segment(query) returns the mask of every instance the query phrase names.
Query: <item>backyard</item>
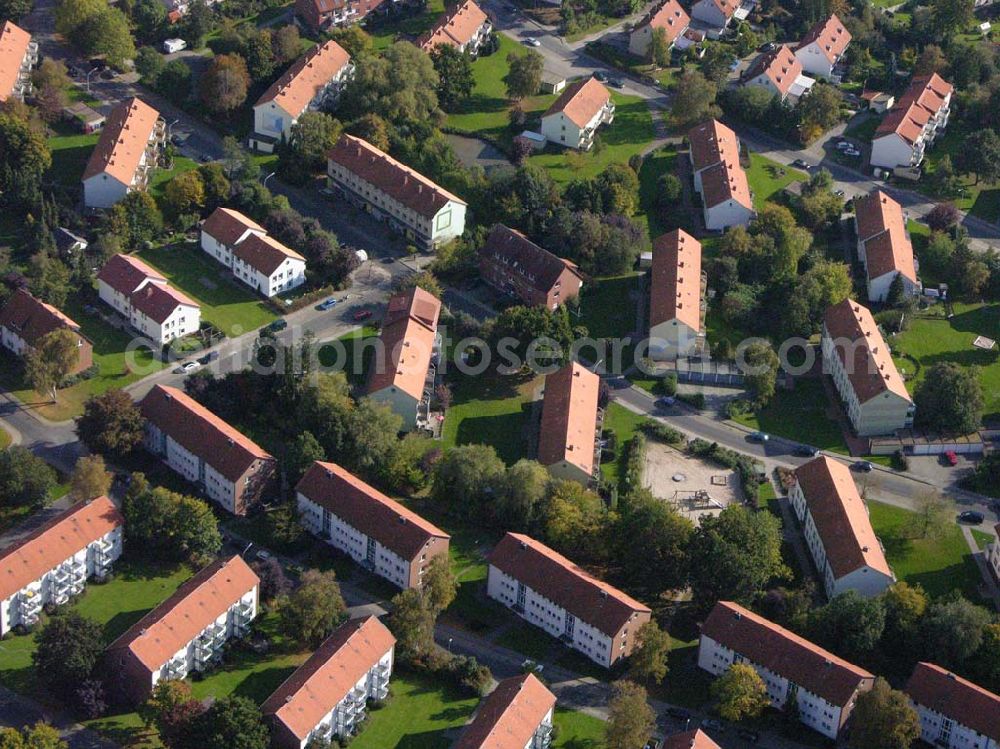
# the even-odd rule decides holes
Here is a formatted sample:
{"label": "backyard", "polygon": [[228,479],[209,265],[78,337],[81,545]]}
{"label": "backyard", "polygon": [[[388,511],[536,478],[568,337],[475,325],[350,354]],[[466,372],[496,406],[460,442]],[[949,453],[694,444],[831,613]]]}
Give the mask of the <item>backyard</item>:
{"label": "backyard", "polygon": [[753,194],[754,207],[760,211],[773,195],[794,181],[808,181],[808,175],[800,171],[773,161],[757,153],[751,152],[750,157],[750,166],[746,171],[750,189]]}
{"label": "backyard", "polygon": [[647,420],[647,416],[630,410],[616,403],[611,403],[606,407],[603,430],[615,433],[617,441],[617,452],[614,460],[603,462],[601,468],[604,479],[611,485],[615,485],[620,479],[624,467],[625,457],[625,447],[638,431],[641,424]]}
{"label": "backyard", "polygon": [[778,389],[768,405],[755,413],[742,414],[733,419],[738,423],[752,429],[780,436],[819,449],[849,454],[840,426],[832,414],[833,408],[827,397],[821,379],[811,377],[800,377],[795,380],[795,387],[791,390]]}
{"label": "backyard", "polygon": [[[952,200],[960,210],[967,211],[980,218],[993,222],[1000,220],[1000,184],[987,183],[969,174],[962,174],[958,180],[963,192]],[[960,162],[960,152],[970,133],[955,123],[927,150],[923,164],[924,175],[917,186],[920,191],[930,195],[935,196],[932,184],[934,171],[944,155],[949,155],[954,165]]]}
{"label": "backyard", "polygon": [[580,317],[571,321],[587,328],[589,336],[594,339],[624,337],[636,328],[636,302],[640,287],[640,274],[630,272],[626,275],[595,278],[584,283],[580,298]]}

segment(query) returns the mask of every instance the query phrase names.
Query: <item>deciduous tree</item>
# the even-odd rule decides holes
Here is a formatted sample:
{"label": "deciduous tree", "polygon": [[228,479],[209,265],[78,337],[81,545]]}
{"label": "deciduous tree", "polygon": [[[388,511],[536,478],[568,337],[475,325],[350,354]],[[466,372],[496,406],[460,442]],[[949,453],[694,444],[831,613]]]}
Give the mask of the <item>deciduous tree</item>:
{"label": "deciduous tree", "polygon": [[32,656],[36,676],[53,691],[68,699],[72,699],[80,683],[89,678],[104,649],[103,632],[100,624],[72,610],[50,619],[37,634],[35,640],[38,646]]}
{"label": "deciduous tree", "polygon": [[507,58],[509,69],[505,80],[508,98],[517,101],[535,95],[539,92],[544,65],[544,61],[541,55],[535,51],[530,49],[522,53],[510,53]]}
{"label": "deciduous tree", "polygon": [[245,697],[229,696],[215,701],[208,709],[192,721],[186,739],[187,745],[206,749],[268,749],[270,742],[270,734],[258,707],[253,701]]}
{"label": "deciduous tree", "polygon": [[655,728],[655,715],[648,703],[646,690],[641,686],[631,681],[624,680],[615,682],[613,696],[608,707],[608,719],[605,730],[605,742],[607,749],[634,749],[643,745],[649,738]]}
{"label": "deciduous tree", "polygon": [[471,56],[466,52],[460,52],[456,47],[446,44],[439,44],[434,47],[430,54],[434,67],[440,79],[437,90],[440,107],[447,112],[452,112],[471,95],[474,84]]}
{"label": "deciduous tree", "polygon": [[108,493],[113,479],[112,474],[106,470],[104,459],[99,455],[83,456],[78,460],[71,476],[71,494],[75,500],[80,501],[90,500]]}
{"label": "deciduous tree", "polygon": [[25,356],[25,378],[35,391],[41,394],[50,396],[53,403],[57,400],[57,391],[79,362],[78,335],[68,328],[57,328],[43,337]]}
{"label": "deciduous tree", "polygon": [[671,109],[672,118],[679,127],[688,126],[717,115],[719,111],[715,103],[717,88],[716,84],[709,80],[699,71],[692,69],[686,69],[678,79],[674,87],[673,102]]}
{"label": "deciduous tree", "polygon": [[960,366],[953,362],[940,362],[931,366],[914,393],[917,424],[935,432],[945,434],[967,434],[978,428],[981,422],[984,403],[978,368]]}
{"label": "deciduous tree", "polygon": [[451,568],[449,555],[445,554],[440,554],[433,557],[427,568],[421,588],[430,614],[435,618],[455,600],[458,588],[458,580]]}
{"label": "deciduous tree", "polygon": [[283,632],[301,644],[317,645],[330,634],[340,623],[345,613],[346,609],[335,574],[331,571],[307,570],[302,574],[300,585],[280,605],[279,610]]}
{"label": "deciduous tree", "polygon": [[668,671],[668,660],[671,644],[670,637],[668,633],[660,629],[654,619],[642,624],[636,635],[636,647],[631,654],[629,660],[629,677],[641,682],[653,682],[660,685]]}
{"label": "deciduous tree", "polygon": [[411,662],[425,655],[433,649],[433,638],[434,618],[428,609],[424,597],[418,589],[410,588],[396,595],[392,600],[392,607],[387,622],[388,626],[396,638],[396,654],[404,662]]}
{"label": "deciduous tree", "polygon": [[51,467],[25,447],[15,444],[4,451],[0,451],[0,499],[4,504],[16,506],[26,506],[37,508],[45,504],[57,480],[55,472]]}
{"label": "deciduous tree", "polygon": [[724,674],[713,682],[710,689],[712,695],[717,701],[717,709],[723,719],[736,722],[748,718],[757,718],[770,704],[765,684],[757,672],[750,664],[734,663]]}
{"label": "deciduous tree", "polygon": [[76,432],[83,443],[92,451],[103,455],[110,459],[119,459],[128,455],[142,442],[144,434],[144,420],[137,406],[130,396],[121,389],[114,388],[90,397],[85,403],[83,413],[77,421]]}
{"label": "deciduous tree", "polygon": [[210,112],[225,114],[230,113],[242,105],[246,98],[250,81],[250,77],[245,60],[237,54],[218,55],[201,78],[199,88],[201,101]]}
{"label": "deciduous tree", "polygon": [[859,695],[854,711],[849,742],[851,747],[858,749],[907,749],[919,738],[921,733],[919,717],[911,705],[907,696],[904,692],[892,689],[888,682],[881,677],[877,677],[872,689]]}

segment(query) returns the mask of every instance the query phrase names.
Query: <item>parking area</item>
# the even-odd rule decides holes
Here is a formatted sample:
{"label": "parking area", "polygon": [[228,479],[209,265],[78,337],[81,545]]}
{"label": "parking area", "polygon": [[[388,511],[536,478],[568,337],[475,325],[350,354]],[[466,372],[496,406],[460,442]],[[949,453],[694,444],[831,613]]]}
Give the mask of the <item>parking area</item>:
{"label": "parking area", "polygon": [[699,459],[690,457],[671,447],[651,440],[647,446],[643,477],[644,484],[656,496],[674,505],[678,511],[696,523],[701,516],[707,514],[717,514],[729,504],[742,502],[738,473]]}

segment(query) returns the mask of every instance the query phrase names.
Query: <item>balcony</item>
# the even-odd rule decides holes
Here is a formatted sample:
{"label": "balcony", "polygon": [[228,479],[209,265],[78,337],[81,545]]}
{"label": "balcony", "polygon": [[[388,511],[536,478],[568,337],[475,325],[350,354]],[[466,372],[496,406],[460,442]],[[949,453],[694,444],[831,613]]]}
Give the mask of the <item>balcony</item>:
{"label": "balcony", "polygon": [[17,617],[22,625],[30,626],[38,622],[42,607],[41,596],[33,590],[25,590],[17,597],[16,607]]}

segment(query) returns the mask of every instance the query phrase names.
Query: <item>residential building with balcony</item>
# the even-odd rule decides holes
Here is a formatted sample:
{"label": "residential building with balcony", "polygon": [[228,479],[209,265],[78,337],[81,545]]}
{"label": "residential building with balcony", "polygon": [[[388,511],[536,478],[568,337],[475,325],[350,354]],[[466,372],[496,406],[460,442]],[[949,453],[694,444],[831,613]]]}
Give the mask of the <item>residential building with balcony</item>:
{"label": "residential building with balcony", "polygon": [[346,200],[383,221],[420,249],[429,251],[462,235],[465,227],[466,202],[362,139],[344,134],[328,155],[328,172],[329,186],[341,194]]}
{"label": "residential building with balcony", "polygon": [[921,739],[929,745],[946,749],[1000,749],[1000,696],[932,663],[920,662],[916,666],[905,688],[907,694],[920,719]]}
{"label": "residential building with balcony", "polygon": [[464,729],[452,749],[549,749],[552,743],[553,721],[556,698],[534,674],[529,673],[510,677],[499,682],[495,690],[480,703],[472,720]]}
{"label": "residential building with balcony", "polygon": [[389,682],[393,667],[395,638],[374,615],[346,622],[336,629],[302,665],[294,671],[261,706],[261,712],[272,727],[272,745],[277,749],[303,749],[313,741],[329,741],[353,736],[366,718],[368,703],[386,701],[389,691]]}
{"label": "residential building with balcony", "polygon": [[250,508],[258,503],[271,487],[276,473],[276,460],[254,442],[179,389],[156,384],[138,404],[145,421],[145,448],[183,478],[194,484],[211,500],[234,515],[245,515]]}
{"label": "residential building with balcony", "polygon": [[576,265],[549,252],[530,240],[523,234],[502,224],[496,224],[479,252],[479,267],[481,278],[488,284],[500,292],[512,296],[528,306],[543,306],[552,311],[570,299],[578,296],[583,286],[582,274]]}
{"label": "residential building with balcony", "polygon": [[793,104],[810,90],[815,83],[814,79],[804,75],[802,64],[788,46],[779,46],[772,51],[761,53],[742,76],[742,85],[762,87],[783,101],[788,100]]}
{"label": "residential building with balcony", "polygon": [[437,361],[440,343],[437,327],[442,303],[435,297],[418,286],[390,297],[384,317],[375,356],[370,365],[366,393],[372,399],[386,404],[403,419],[402,428],[408,431],[426,424],[437,375]]}
{"label": "residential building with balcony", "polygon": [[200,329],[200,306],[184,294],[167,283],[166,278],[137,257],[123,254],[113,256],[97,274],[99,298],[122,316],[132,327],[158,346],[162,346],[174,340],[196,332]]}
{"label": "residential building with balcony", "polygon": [[875,676],[734,602],[720,601],[715,606],[701,628],[697,666],[715,676],[722,676],[735,663],[751,665],[764,682],[771,705],[779,710],[786,710],[792,702],[796,705],[798,718],[804,725],[831,739],[837,739],[848,722],[859,695],[873,687]]}
{"label": "residential building with balcony", "polygon": [[853,38],[836,14],[832,14],[826,20],[816,23],[803,37],[795,48],[794,53],[804,71],[836,83],[841,82],[836,70]]}
{"label": "residential building with balcony", "polygon": [[38,43],[34,41],[29,33],[19,27],[10,20],[6,20],[0,28],[0,104],[11,98],[22,100],[32,92],[31,72],[38,59]]}
{"label": "residential building with balcony", "polygon": [[629,35],[629,53],[645,59],[651,59],[651,48],[654,31],[658,29],[663,29],[667,46],[671,49],[689,27],[691,19],[681,5],[675,0],[665,0],[662,4],[652,9],[648,15],[633,28]]}
{"label": "residential building with balcony", "polygon": [[992,541],[987,547],[985,553],[986,561],[998,583],[1000,580],[1000,523],[994,526],[994,530],[997,540]]}
{"label": "residential building with balcony", "polygon": [[111,677],[107,681],[120,691],[120,697],[134,704],[143,704],[159,681],[165,679],[183,679],[193,672],[203,672],[221,661],[227,640],[245,636],[258,612],[260,579],[239,555],[218,560],[204,568],[184,583],[167,599],[147,614],[109,645],[105,653],[105,669]]}
{"label": "residential building with balcony", "polygon": [[894,363],[890,352],[868,308],[849,298],[827,309],[823,322],[821,343],[824,373],[832,377],[850,422],[859,437],[893,434],[898,430],[912,426],[915,410],[914,404]]}
{"label": "residential building with balcony", "polygon": [[334,463],[316,461],[306,472],[296,487],[297,504],[301,522],[306,530],[347,555],[361,566],[402,589],[419,588],[428,567],[434,557],[448,554],[450,536],[418,515]]}
{"label": "residential building with balcony", "polygon": [[708,36],[713,39],[718,39],[735,17],[747,18],[747,12],[741,12],[741,3],[736,0],[698,0],[691,5],[691,18],[708,27]]}
{"label": "residential building with balcony", "polygon": [[295,288],[305,282],[306,261],[304,257],[267,234],[265,229],[245,215],[232,209],[219,207],[202,224],[200,234],[200,245],[204,252],[232,271],[233,277],[268,298]]}
{"label": "residential building with balcony", "polygon": [[470,56],[475,57],[484,43],[488,41],[493,30],[493,26],[487,14],[472,0],[466,0],[447,10],[430,29],[418,39],[417,46],[429,53],[438,45],[454,46],[459,52],[468,52]]}
{"label": "residential building with balcony", "polygon": [[906,219],[901,205],[881,190],[876,190],[866,196],[855,198],[854,203],[855,212],[854,219],[857,237],[857,254],[865,268],[868,300],[876,303],[886,301],[890,287],[897,276],[901,277],[905,294],[911,296],[919,295],[922,287],[917,275],[917,266],[912,245],[906,227]]}
{"label": "residential building with balcony", "polygon": [[23,357],[37,346],[48,335],[57,330],[66,329],[72,332],[76,338],[78,354],[77,362],[69,374],[77,374],[90,368],[93,364],[93,345],[82,333],[79,324],[54,307],[34,297],[26,289],[17,289],[0,309],[0,344],[16,356]]}
{"label": "residential building with balcony", "polygon": [[295,14],[304,25],[315,32],[326,31],[332,28],[352,25],[361,21],[371,14],[391,12],[394,7],[404,4],[401,0],[295,0]]}
{"label": "residential building with balcony", "polygon": [[703,206],[703,219],[707,229],[721,231],[732,226],[749,224],[755,215],[749,183],[740,162],[740,143],[734,131],[714,119],[694,127],[688,132],[689,150],[695,189],[701,195]]}
{"label": "residential building with balcony", "polygon": [[333,40],[327,40],[302,56],[264,92],[254,105],[254,131],[249,137],[249,144],[252,149],[266,153],[273,152],[275,144],[290,137],[292,127],[305,112],[322,110],[335,105],[344,87],[354,74],[354,66],[347,52]]}
{"label": "residential building with balcony", "polygon": [[150,171],[157,166],[166,140],[166,124],[158,111],[137,97],[133,97],[116,106],[111,112],[83,173],[84,203],[87,208],[109,208],[134,190],[146,190]]}
{"label": "residential building with balcony", "polygon": [[662,749],[721,749],[721,747],[709,736],[699,729],[675,734],[664,739]]}
{"label": "residential building with balcony", "polygon": [[917,167],[922,163],[925,151],[946,128],[949,117],[953,86],[938,75],[934,73],[926,76],[915,77],[905,92],[895,103],[880,123],[872,140],[871,165],[888,169]]}
{"label": "residential building with balcony", "polygon": [[541,117],[541,133],[553,144],[584,151],[591,149],[598,128],[603,125],[610,125],[614,121],[615,106],[607,89],[594,78],[590,77],[578,81],[567,87],[559,97]]}
{"label": "residential building with balcony", "polygon": [[867,506],[859,493],[849,468],[846,464],[821,455],[799,467],[794,471],[795,480],[789,492],[789,500],[800,522],[807,545],[822,579],[827,597],[831,598],[851,590],[866,598],[876,597],[896,581],[870,520]]}
{"label": "residential building with balcony", "polygon": [[0,552],[0,638],[19,627],[30,628],[36,624],[45,605],[61,606],[82,593],[89,579],[104,579],[110,574],[113,563],[121,556],[124,519],[111,500],[104,495],[89,501],[75,504],[46,522],[23,538]]}
{"label": "residential building with balcony", "polygon": [[575,481],[587,486],[594,480],[599,467],[600,447],[598,439],[603,415],[598,406],[600,377],[575,361],[546,376],[544,387],[542,410],[538,440],[537,459],[555,478]]}
{"label": "residential building with balcony", "polygon": [[610,668],[629,656],[636,646],[638,629],[651,618],[651,610],[623,592],[596,578],[547,546],[525,535],[507,532],[489,555],[487,595],[514,611],[518,616],[586,656],[602,667]]}
{"label": "residential building with balcony", "polygon": [[698,349],[704,340],[704,304],[705,278],[702,272],[702,247],[700,242],[683,230],[677,229],[659,237],[653,242],[651,270],[649,280],[649,315],[648,356],[656,361],[672,360],[689,355]]}

